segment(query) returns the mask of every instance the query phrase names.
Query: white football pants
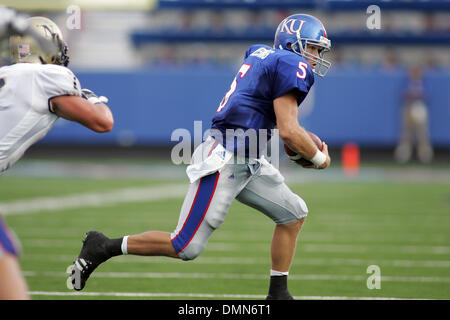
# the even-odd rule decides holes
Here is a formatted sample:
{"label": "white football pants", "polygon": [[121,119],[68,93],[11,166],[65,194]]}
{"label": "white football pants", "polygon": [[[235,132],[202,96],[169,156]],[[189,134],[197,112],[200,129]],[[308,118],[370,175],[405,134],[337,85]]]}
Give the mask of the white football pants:
{"label": "white football pants", "polygon": [[260,211],[269,217],[277,224],[286,224],[305,217],[308,212],[307,206],[302,198],[292,192],[285,183],[282,174],[264,158],[249,160],[239,164],[236,157],[229,151],[225,149],[213,139],[209,138],[195,150],[191,164],[187,170],[191,183],[182,206],[177,227],[171,235],[171,241],[179,257],[187,261],[195,258],[205,249],[207,242],[213,231],[221,225],[234,199]]}

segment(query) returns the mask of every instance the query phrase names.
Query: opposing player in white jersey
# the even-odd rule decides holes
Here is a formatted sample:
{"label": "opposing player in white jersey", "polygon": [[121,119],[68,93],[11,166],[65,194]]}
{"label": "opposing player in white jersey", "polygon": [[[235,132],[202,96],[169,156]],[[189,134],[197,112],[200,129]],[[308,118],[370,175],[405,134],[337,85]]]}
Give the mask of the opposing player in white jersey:
{"label": "opposing player in white jersey", "polygon": [[[178,224],[173,232],[150,231],[117,239],[110,239],[98,231],[88,232],[79,255],[71,271],[73,287],[82,291],[86,281],[97,266],[112,257],[120,254],[159,255],[191,260],[199,256],[206,247],[209,238],[224,220],[234,199],[258,210],[274,221],[275,225],[271,246],[271,276],[267,299],[294,299],[287,288],[287,277],[295,251],[297,237],[308,211],[305,201],[290,190],[280,172],[262,156],[267,140],[263,132],[269,133],[276,125],[283,141],[313,163],[315,169],[325,169],[330,163],[327,144],[323,143],[323,153],[318,148],[298,122],[298,108],[305,98],[314,82],[314,73],[324,77],[330,65],[322,55],[332,47],[321,21],[309,15],[297,14],[283,20],[275,33],[274,46],[252,45],[245,53],[243,62],[227,93],[222,100],[212,121],[213,135],[200,145],[195,151],[187,173],[191,183],[180,212]],[[260,139],[256,146],[246,136],[246,132]],[[227,135],[230,130],[236,134]]]}
{"label": "opposing player in white jersey", "polygon": [[[108,101],[105,97],[98,97],[91,91],[87,89],[82,89],[76,76],[67,67],[69,60],[67,53],[67,47],[63,40],[62,33],[56,24],[44,17],[33,17],[26,20],[28,28],[33,31],[33,35],[18,33],[3,35],[9,39],[11,65],[0,67],[0,174],[5,171],[21,158],[26,150],[33,144],[45,136],[59,117],[77,122],[96,132],[109,132],[113,126],[113,116],[109,108],[103,103]],[[0,299],[28,299],[27,287],[19,268],[17,260],[17,244],[0,215]],[[36,39],[36,35],[53,43],[53,51],[43,50]]]}

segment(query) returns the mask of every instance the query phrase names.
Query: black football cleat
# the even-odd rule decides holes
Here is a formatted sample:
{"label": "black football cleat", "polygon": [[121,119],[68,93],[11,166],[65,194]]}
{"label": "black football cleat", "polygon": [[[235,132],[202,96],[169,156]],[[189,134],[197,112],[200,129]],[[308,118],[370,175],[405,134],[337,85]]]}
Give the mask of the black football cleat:
{"label": "black football cleat", "polygon": [[92,272],[102,263],[110,258],[111,254],[107,250],[106,245],[109,240],[110,239],[100,232],[94,231],[88,231],[86,234],[80,254],[72,266],[70,277],[73,289],[80,291],[84,288],[87,280]]}
{"label": "black football cleat", "polygon": [[271,276],[270,281],[270,285],[268,294],[266,298],[266,300],[294,300],[294,299],[290,293],[289,293],[287,285],[287,277],[288,276],[285,275],[281,276]]}
{"label": "black football cleat", "polygon": [[266,298],[266,300],[295,300],[289,292],[285,292],[285,293],[275,295],[271,294],[269,294]]}

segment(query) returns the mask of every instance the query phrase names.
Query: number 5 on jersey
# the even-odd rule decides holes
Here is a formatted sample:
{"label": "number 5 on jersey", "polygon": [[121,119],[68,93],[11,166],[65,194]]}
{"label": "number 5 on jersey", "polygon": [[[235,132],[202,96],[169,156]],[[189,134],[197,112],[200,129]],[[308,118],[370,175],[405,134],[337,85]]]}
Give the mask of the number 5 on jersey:
{"label": "number 5 on jersey", "polygon": [[237,85],[237,78],[239,75],[239,78],[243,78],[250,68],[252,66],[249,64],[243,64],[239,70],[231,85],[229,90],[225,95],[220,104],[216,112],[218,113],[219,112],[224,108],[228,101],[231,95],[235,92]]}
{"label": "number 5 on jersey", "polygon": [[296,76],[301,79],[305,79],[307,74],[306,70],[308,66],[307,64],[303,62],[299,62],[298,68],[301,70],[301,73],[297,71]]}

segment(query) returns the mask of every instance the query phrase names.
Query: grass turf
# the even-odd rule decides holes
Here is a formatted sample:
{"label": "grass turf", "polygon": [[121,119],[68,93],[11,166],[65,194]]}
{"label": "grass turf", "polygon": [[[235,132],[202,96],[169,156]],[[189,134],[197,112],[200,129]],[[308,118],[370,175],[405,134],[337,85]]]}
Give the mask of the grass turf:
{"label": "grass turf", "polygon": [[[310,211],[299,237],[296,253],[290,272],[290,292],[295,296],[391,297],[429,299],[450,299],[450,184],[317,183],[290,185],[307,203]],[[234,295],[265,295],[268,289],[270,262],[270,243],[274,224],[260,213],[235,201],[222,226],[212,236],[205,251],[197,260],[186,262],[166,258],[129,256],[115,258],[100,266],[94,273],[83,292],[111,292]],[[112,238],[152,230],[173,231],[177,223],[179,211],[183,198],[145,202],[130,202],[110,206],[74,208],[60,211],[42,211],[38,213],[5,216],[7,221],[21,239],[24,251],[21,262],[31,292],[67,292],[65,270],[78,254],[84,233],[89,230],[100,230]],[[0,203],[36,197],[53,197],[82,192],[99,192],[129,187],[154,186],[163,183],[159,181],[112,179],[66,179],[1,177],[0,182]],[[381,289],[368,290],[366,283],[369,276],[366,271],[369,265],[378,265],[381,270]],[[139,299],[139,297],[87,296],[50,296],[36,293],[32,299]],[[199,299],[194,296],[169,296],[163,297],[142,297],[146,299]],[[120,277],[114,277],[113,273],[119,273]]]}

